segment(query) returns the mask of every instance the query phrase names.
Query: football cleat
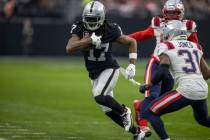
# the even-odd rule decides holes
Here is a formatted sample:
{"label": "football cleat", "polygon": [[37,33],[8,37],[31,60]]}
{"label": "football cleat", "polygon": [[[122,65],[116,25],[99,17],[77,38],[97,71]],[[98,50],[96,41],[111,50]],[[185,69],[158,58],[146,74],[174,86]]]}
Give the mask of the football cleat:
{"label": "football cleat", "polygon": [[126,131],[128,132],[133,125],[132,116],[131,117],[131,112],[130,108],[126,107],[125,108],[126,111],[121,115],[123,123],[125,130]]}
{"label": "football cleat", "polygon": [[144,132],[141,130],[139,130],[135,135],[134,133],[133,140],[145,140],[145,136],[146,136]]}
{"label": "football cleat", "polygon": [[145,137],[150,137],[152,133],[149,127],[145,126],[141,126],[143,127],[140,127],[141,131],[145,133]]}

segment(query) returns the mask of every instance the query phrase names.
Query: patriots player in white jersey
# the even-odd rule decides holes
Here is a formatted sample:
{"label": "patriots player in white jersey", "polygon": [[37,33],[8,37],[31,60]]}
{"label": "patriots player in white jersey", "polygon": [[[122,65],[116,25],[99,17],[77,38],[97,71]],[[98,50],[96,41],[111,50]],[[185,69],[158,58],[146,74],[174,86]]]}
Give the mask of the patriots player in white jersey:
{"label": "patriots player in white jersey", "polygon": [[[162,10],[163,16],[164,17],[159,17],[157,16],[152,18],[151,25],[146,29],[142,31],[138,31],[129,35],[129,36],[133,38],[139,42],[156,37],[156,46],[158,46],[161,41],[162,41],[162,37],[164,33],[164,29],[170,21],[174,20],[178,20],[181,21],[183,29],[187,30],[187,40],[197,43],[198,43],[198,40],[196,28],[196,23],[192,20],[183,19],[184,15],[184,5],[181,0],[167,0]],[[167,79],[165,79],[159,83],[158,82],[155,86],[154,84],[150,89],[146,91],[145,95],[145,99],[142,101],[138,100],[134,100],[134,106],[136,114],[136,121],[142,130],[148,131],[147,132],[147,136],[151,135],[151,133],[148,127],[146,127],[147,125],[147,120],[141,116],[141,109],[144,109],[152,100],[169,91],[173,88],[174,82],[174,81],[170,74],[169,74]],[[157,53],[157,48],[158,47],[156,47],[152,56],[148,63],[148,64],[145,71],[145,77],[144,81],[145,83],[149,83],[159,66],[160,61],[159,60]]]}
{"label": "patriots player in white jersey", "polygon": [[183,27],[181,21],[172,21],[165,29],[165,33],[163,37],[166,41],[160,43],[157,47],[157,54],[160,60],[160,66],[157,72],[149,83],[141,86],[140,89],[145,88],[143,89],[149,90],[153,85],[158,83],[166,78],[169,73],[171,73],[174,79],[177,86],[176,89],[162,95],[151,102],[142,113],[143,117],[145,117],[149,121],[161,140],[170,140],[169,136],[168,136],[164,127],[164,124],[160,117],[161,116],[167,113],[173,112],[183,108],[189,105],[192,107],[194,116],[197,122],[201,125],[206,127],[210,127],[210,117],[208,114],[207,100],[208,92],[208,86],[205,80],[209,79],[209,69],[205,69],[208,67],[205,62],[203,58],[203,53],[202,49],[200,45],[189,41],[187,41],[187,31]]}

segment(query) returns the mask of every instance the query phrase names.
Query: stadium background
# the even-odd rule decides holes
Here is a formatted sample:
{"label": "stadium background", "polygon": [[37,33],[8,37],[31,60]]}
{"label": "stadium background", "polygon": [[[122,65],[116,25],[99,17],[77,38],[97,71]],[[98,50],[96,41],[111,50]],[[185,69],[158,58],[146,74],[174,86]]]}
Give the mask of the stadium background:
{"label": "stadium background", "polygon": [[[71,25],[75,19],[79,19],[84,5],[91,0],[0,0],[0,140],[66,140],[70,139],[77,140],[121,140],[131,139],[130,135],[124,132],[103,115],[92,99],[90,83],[81,58],[79,53],[72,56],[67,56],[65,49],[69,36]],[[116,22],[121,26],[125,34],[146,28],[150,23],[151,18],[155,15],[161,15],[161,8],[164,0],[101,0],[107,8],[107,18]],[[167,115],[164,118],[168,130],[173,139],[182,140],[210,140],[210,134],[209,129],[200,126],[194,121],[190,107],[181,111]],[[209,30],[210,20],[210,0],[183,0],[185,7],[185,17],[195,20],[197,24],[198,34],[200,42],[204,49],[206,59],[210,58],[209,38],[210,34]],[[132,108],[132,101],[138,98],[142,99],[144,97],[138,93],[137,88],[121,77],[120,78],[116,88],[116,98]],[[152,39],[138,44],[139,60],[137,66],[137,72],[136,79],[143,83],[144,70],[147,60],[151,54],[155,45],[155,40]],[[116,44],[113,48],[114,54],[122,66],[126,67],[127,63],[127,47]],[[155,134],[149,139],[156,140],[157,136]]]}

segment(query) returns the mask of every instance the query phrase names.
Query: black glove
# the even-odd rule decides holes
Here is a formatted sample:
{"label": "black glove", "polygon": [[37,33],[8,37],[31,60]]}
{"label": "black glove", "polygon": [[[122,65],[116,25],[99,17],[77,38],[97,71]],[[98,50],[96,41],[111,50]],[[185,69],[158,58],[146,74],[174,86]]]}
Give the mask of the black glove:
{"label": "black glove", "polygon": [[142,84],[141,86],[140,84],[139,91],[139,92],[144,94],[146,90],[147,90],[151,87],[147,84]]}

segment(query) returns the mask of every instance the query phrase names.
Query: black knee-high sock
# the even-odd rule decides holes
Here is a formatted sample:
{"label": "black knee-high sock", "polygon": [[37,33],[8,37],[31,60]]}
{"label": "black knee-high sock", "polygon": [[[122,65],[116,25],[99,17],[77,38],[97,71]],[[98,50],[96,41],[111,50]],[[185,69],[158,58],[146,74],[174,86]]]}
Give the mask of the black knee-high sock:
{"label": "black knee-high sock", "polygon": [[[113,111],[109,111],[111,112],[106,112],[106,115],[110,117],[114,122],[123,128],[124,128],[123,121],[122,122],[122,117]],[[134,134],[138,133],[137,130],[138,132],[138,128],[134,126],[132,126],[129,131],[130,133]]]}
{"label": "black knee-high sock", "polygon": [[123,114],[125,110],[123,106],[118,103],[114,98],[108,95],[104,96],[102,95],[97,96],[95,97],[95,101],[101,105],[102,105],[106,106],[110,108],[114,111],[120,115],[121,115]]}
{"label": "black knee-high sock", "polygon": [[115,123],[122,127],[124,127],[123,122],[120,115],[119,115],[113,111],[109,111],[111,112],[106,112],[106,115],[112,119]]}

